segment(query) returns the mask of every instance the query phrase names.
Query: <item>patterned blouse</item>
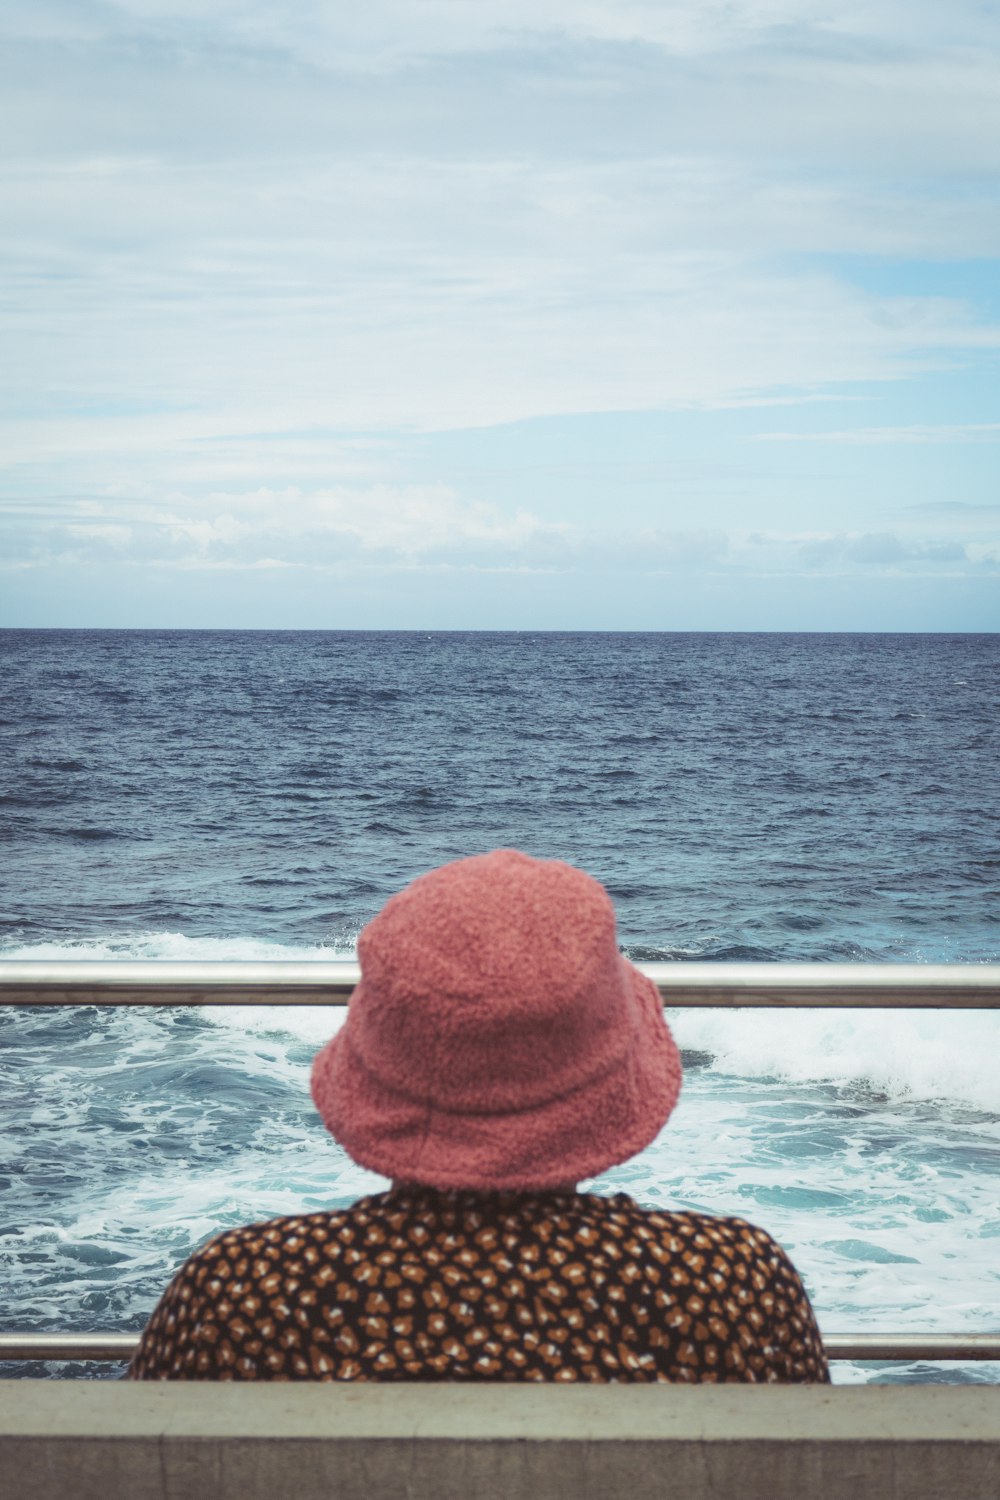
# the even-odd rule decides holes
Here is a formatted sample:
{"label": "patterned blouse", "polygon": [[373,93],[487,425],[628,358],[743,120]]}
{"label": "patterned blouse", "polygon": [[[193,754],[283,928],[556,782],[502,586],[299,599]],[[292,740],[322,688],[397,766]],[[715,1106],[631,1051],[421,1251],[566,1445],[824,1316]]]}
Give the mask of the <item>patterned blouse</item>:
{"label": "patterned blouse", "polygon": [[222,1233],[185,1262],[155,1309],[128,1372],[131,1379],[228,1380],[430,1380],[734,1382],[827,1382],[829,1376],[822,1343],[806,1293],[792,1264],[767,1233],[739,1219],[641,1209],[625,1194],[611,1198],[571,1193],[495,1194],[403,1187],[361,1200],[346,1210],[282,1218]]}

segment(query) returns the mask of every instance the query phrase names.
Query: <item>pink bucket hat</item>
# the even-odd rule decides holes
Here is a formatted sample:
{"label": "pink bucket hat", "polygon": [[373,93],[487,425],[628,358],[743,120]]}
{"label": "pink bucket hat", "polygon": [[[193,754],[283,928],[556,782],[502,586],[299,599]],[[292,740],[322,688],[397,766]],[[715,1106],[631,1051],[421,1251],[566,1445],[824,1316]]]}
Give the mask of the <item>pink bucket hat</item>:
{"label": "pink bucket hat", "polygon": [[358,938],[361,973],[343,1027],[313,1060],[312,1097],[328,1129],[358,1163],[387,1177],[443,1188],[518,1190],[552,1188],[590,1177],[635,1154],[651,1141],[668,1117],[680,1092],[681,1064],[656,987],[618,952],[612,901],[597,881],[563,862],[537,860],[509,849],[456,861],[427,873],[392,898]]}

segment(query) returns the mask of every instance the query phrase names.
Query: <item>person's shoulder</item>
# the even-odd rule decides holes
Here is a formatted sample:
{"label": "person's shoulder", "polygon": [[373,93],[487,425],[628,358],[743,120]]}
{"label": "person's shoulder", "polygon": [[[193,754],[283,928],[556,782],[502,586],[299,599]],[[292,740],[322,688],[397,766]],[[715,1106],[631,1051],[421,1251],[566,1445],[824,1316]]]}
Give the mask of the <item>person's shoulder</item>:
{"label": "person's shoulder", "polygon": [[773,1243],[767,1231],[739,1216],[712,1214],[701,1210],[645,1207],[623,1192],[612,1196],[599,1198],[595,1195],[584,1195],[581,1200],[603,1215],[690,1237],[705,1235],[730,1239],[758,1239],[762,1243]]}
{"label": "person's shoulder", "polygon": [[691,1209],[644,1208],[623,1193],[602,1201],[604,1205],[600,1212],[645,1232],[643,1237],[650,1235],[670,1241],[678,1247],[684,1246],[702,1250],[724,1247],[739,1250],[745,1255],[785,1260],[785,1252],[767,1230],[739,1216],[713,1214]]}
{"label": "person's shoulder", "polygon": [[346,1237],[353,1238],[355,1232],[378,1216],[377,1199],[360,1199],[347,1207],[300,1214],[279,1216],[218,1230],[188,1257],[185,1268],[192,1272],[223,1260],[234,1262],[248,1256],[268,1258],[274,1254],[308,1248],[309,1244],[336,1243]]}
{"label": "person's shoulder", "polygon": [[692,1238],[720,1243],[745,1245],[760,1251],[770,1251],[778,1248],[775,1241],[768,1231],[756,1224],[736,1215],[716,1215],[694,1210],[672,1211],[652,1210],[649,1217],[663,1226]]}

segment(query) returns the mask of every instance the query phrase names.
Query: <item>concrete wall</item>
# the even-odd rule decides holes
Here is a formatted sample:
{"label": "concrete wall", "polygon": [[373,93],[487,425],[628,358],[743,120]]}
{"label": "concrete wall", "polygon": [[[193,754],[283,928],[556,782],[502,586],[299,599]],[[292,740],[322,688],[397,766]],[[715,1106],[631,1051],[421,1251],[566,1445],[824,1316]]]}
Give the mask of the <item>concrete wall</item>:
{"label": "concrete wall", "polygon": [[0,1498],[7,1500],[380,1500],[682,1500],[1000,1500],[1000,1387],[898,1387],[862,1388],[355,1384],[250,1386],[22,1380],[0,1382]]}

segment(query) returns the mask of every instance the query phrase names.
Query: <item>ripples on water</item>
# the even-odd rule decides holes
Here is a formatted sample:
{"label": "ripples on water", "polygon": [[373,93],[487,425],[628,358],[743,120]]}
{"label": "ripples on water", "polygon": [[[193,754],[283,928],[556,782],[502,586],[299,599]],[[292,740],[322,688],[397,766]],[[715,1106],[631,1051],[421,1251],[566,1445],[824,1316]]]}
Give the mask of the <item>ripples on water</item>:
{"label": "ripples on water", "polygon": [[[5,845],[1,956],[273,957],[342,955],[389,894],[431,864],[502,844],[569,859],[600,877],[616,899],[621,940],[633,957],[996,961],[1000,858],[996,828],[999,653],[996,637],[487,635],[0,632],[4,692],[0,800]],[[764,1224],[795,1254],[827,1329],[984,1330],[1000,1327],[1000,1091],[996,1015],[687,1013],[674,1020],[688,1063],[683,1102],[658,1142],[598,1185],[633,1192],[642,1201],[741,1213]],[[314,1119],[304,1085],[310,1056],[339,1015],[258,1011],[130,1014],[81,1010],[0,1015],[5,1114],[0,1243],[9,1327],[139,1328],[175,1264],[217,1227],[281,1212],[344,1203],[380,1182],[347,1162]],[[883,1370],[876,1378],[999,1378],[994,1366]],[[840,1370],[840,1378],[873,1379],[873,1369]]]}

